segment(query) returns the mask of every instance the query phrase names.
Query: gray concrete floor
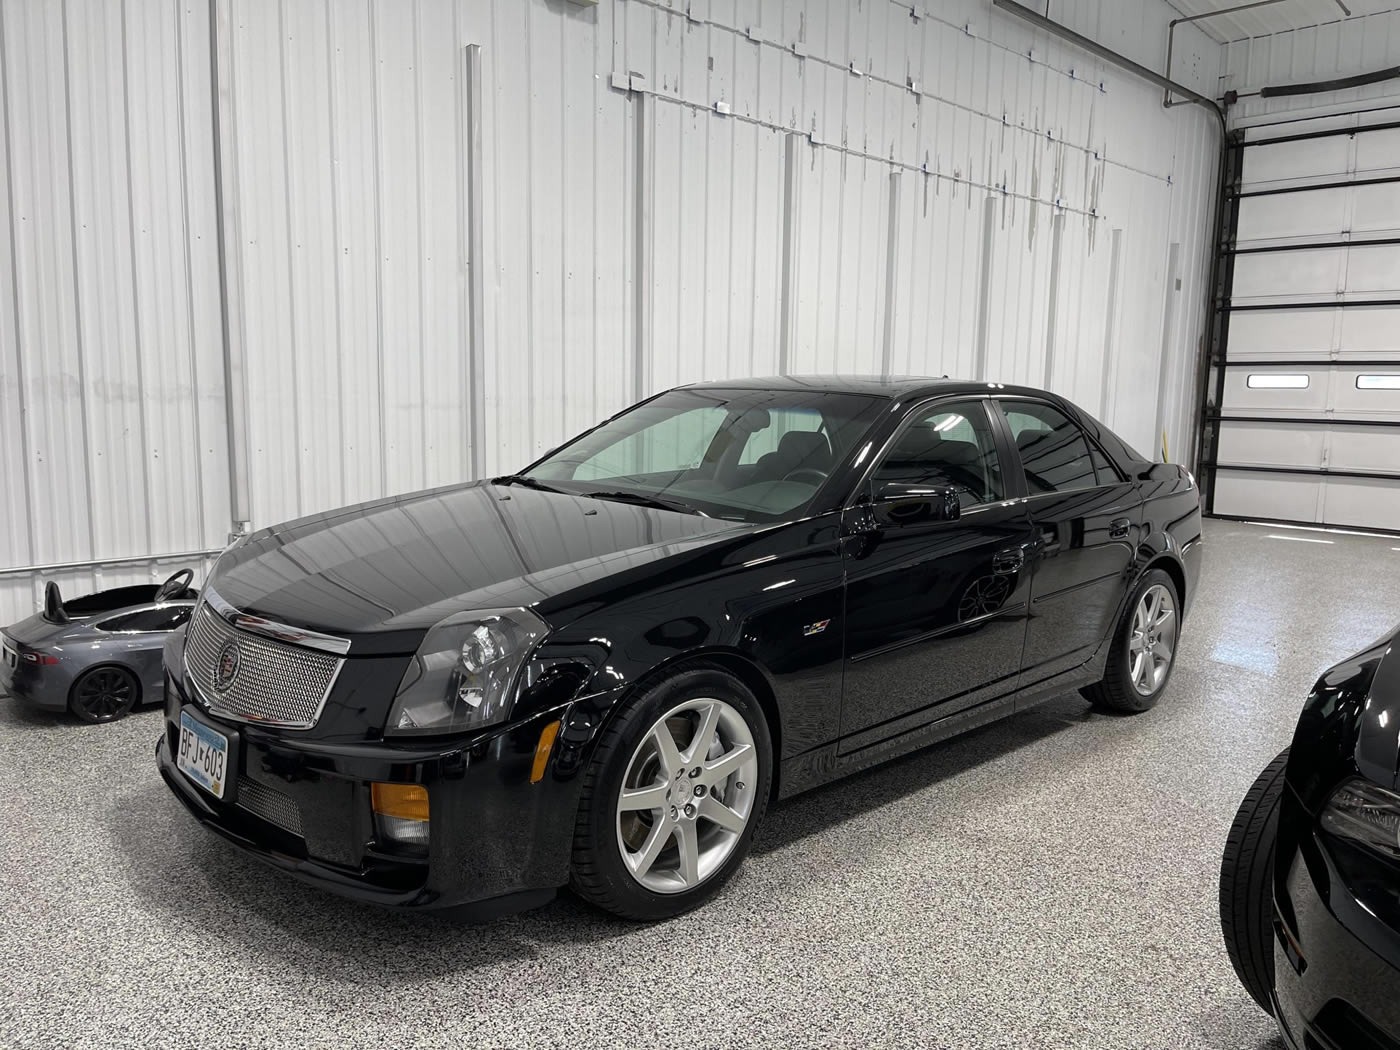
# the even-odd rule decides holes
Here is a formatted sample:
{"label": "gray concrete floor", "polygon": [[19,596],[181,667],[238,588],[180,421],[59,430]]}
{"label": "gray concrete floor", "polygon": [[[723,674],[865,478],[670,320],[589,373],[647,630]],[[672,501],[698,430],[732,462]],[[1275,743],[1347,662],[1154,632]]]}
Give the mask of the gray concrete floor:
{"label": "gray concrete floor", "polygon": [[193,824],[156,775],[150,754],[161,716],[152,709],[110,726],[89,727],[0,703],[0,1047],[307,1046],[856,1046],[1277,1049],[1271,1023],[1236,986],[1216,926],[1216,879],[1220,848],[1237,802],[1258,770],[1289,741],[1299,706],[1320,669],[1375,639],[1400,619],[1400,541],[1209,522],[1206,570],[1169,692],[1155,711],[1134,718],[1093,714],[1076,695],[771,809],[749,862],[717,901],[680,921],[645,928],[611,921],[567,896],[544,909],[479,928],[380,913],[311,891],[255,864]]}

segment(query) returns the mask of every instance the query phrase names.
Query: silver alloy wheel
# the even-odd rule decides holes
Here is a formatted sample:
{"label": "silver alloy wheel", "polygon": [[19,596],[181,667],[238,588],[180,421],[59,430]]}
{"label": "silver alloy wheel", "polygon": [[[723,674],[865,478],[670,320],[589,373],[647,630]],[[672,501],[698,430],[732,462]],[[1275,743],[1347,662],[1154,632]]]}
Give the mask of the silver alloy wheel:
{"label": "silver alloy wheel", "polygon": [[1173,597],[1165,586],[1157,584],[1148,588],[1141,597],[1134,613],[1129,648],[1129,673],[1136,691],[1143,696],[1151,696],[1161,687],[1171,667],[1177,633],[1177,621]]}
{"label": "silver alloy wheel", "polygon": [[694,888],[719,870],[730,856],[749,822],[758,790],[758,755],[749,725],[736,709],[721,699],[699,698],[682,702],[659,718],[646,733],[629,761],[617,802],[617,842],[625,867],[642,886],[656,893],[673,894]]}

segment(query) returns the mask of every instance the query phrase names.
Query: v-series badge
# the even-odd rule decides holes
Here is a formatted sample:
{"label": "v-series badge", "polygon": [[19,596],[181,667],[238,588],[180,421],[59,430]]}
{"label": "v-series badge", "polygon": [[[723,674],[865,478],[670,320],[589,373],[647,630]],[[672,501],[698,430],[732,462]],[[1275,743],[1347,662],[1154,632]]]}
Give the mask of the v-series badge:
{"label": "v-series badge", "polygon": [[818,634],[823,632],[829,625],[831,619],[825,619],[803,627],[803,633],[804,637]]}

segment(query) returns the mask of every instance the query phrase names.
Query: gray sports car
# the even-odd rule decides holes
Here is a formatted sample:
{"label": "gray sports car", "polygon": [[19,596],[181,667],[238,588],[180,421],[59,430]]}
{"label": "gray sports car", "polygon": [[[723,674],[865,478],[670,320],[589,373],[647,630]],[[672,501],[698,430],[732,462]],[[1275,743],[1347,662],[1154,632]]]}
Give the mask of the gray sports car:
{"label": "gray sports car", "polygon": [[106,590],[64,602],[55,583],[47,583],[43,611],[0,631],[0,691],[40,708],[59,711],[67,709],[85,723],[111,722],[124,716],[137,704],[163,701],[162,651],[170,634],[188,622],[197,597],[191,569],[181,569],[162,584],[124,587]]}

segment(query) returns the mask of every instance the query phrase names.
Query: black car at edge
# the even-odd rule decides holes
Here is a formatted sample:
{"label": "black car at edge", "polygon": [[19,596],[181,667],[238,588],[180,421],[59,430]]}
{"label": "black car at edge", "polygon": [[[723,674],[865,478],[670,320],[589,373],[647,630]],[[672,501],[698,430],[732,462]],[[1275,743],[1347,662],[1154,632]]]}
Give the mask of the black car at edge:
{"label": "black car at edge", "polygon": [[635,919],[662,918],[700,904],[739,866],[770,798],[784,798],[1076,689],[1102,707],[1141,712],[1157,701],[1169,679],[1181,621],[1196,589],[1202,533],[1198,489],[1184,468],[1149,462],[1072,404],[1043,391],[986,383],[885,378],[787,377],[678,387],[625,410],[514,475],[372,502],[262,530],[221,556],[186,632],[168,647],[166,725],[156,751],[164,779],[193,815],[248,852],[308,882],[367,902],[484,915],[540,904],[566,883],[598,906]]}
{"label": "black car at edge", "polygon": [[1293,1050],[1400,1050],[1400,654],[1399,628],[1372,646],[1323,673],[1308,697],[1291,745],[1271,762],[1250,788],[1230,829],[1222,862],[1220,905],[1225,943],[1237,974],[1250,995],[1276,1019],[1283,1038]]}

